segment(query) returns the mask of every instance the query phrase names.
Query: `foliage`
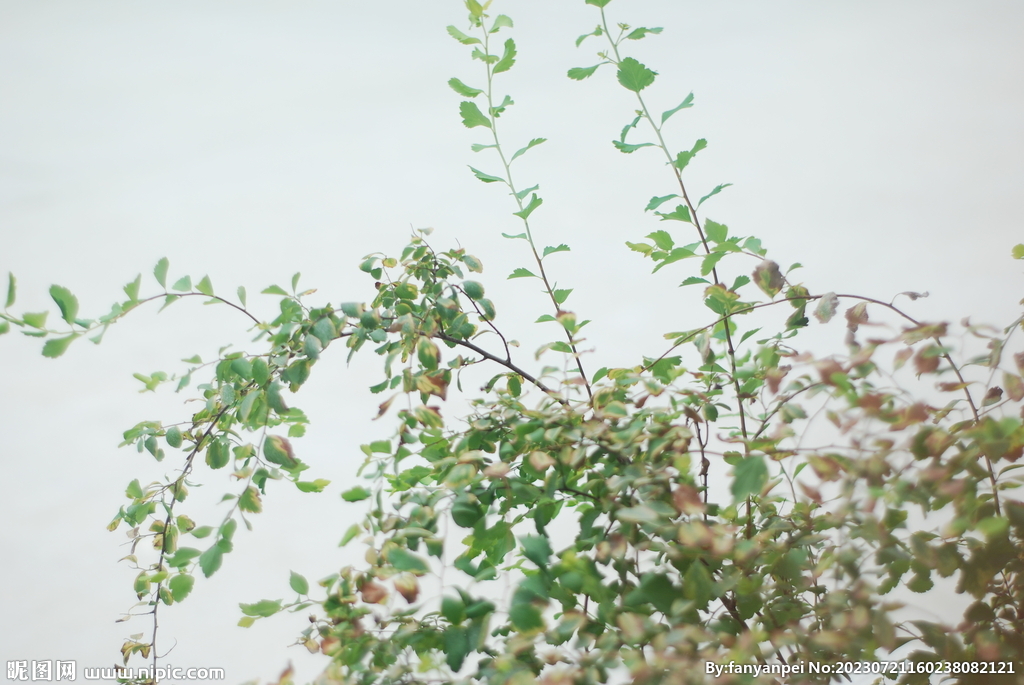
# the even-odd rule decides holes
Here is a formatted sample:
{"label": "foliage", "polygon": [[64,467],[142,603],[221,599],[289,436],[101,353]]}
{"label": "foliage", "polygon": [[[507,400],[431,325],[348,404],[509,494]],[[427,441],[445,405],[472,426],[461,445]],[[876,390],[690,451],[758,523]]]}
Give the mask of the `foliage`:
{"label": "foliage", "polygon": [[[283,611],[316,610],[298,641],[331,658],[323,676],[327,682],[408,683],[466,678],[491,683],[597,683],[624,672],[637,682],[705,682],[705,663],[805,666],[790,678],[829,681],[805,665],[877,660],[908,642],[921,672],[897,674],[902,682],[925,682],[937,663],[1021,662],[1024,655],[1024,502],[1015,497],[1024,445],[1024,354],[1003,353],[1021,318],[1001,332],[965,323],[966,334],[987,343],[987,354],[961,362],[954,359],[948,324],[918,321],[890,303],[846,294],[812,292],[773,262],[757,237],[739,235],[698,211],[729,183],[725,182],[693,202],[682,177],[707,141],[676,152],[665,144],[662,127],[695,102],[692,94],[659,115],[644,97],[658,73],[623,52],[628,44],[663,30],[608,23],[605,0],[586,0],[600,11],[598,26],[575,41],[605,40],[598,64],[568,71],[578,81],[611,69],[637,111],[612,144],[626,155],[647,148],[665,157],[675,189],[645,206],[668,227],[626,244],[659,269],[684,269],[683,286],[699,286],[708,312],[702,326],[667,334],[668,348],[617,367],[587,370],[581,332],[588,323],[568,307],[572,289],[556,286],[551,261],[570,247],[538,243],[531,222],[544,203],[537,186],[524,187],[512,176],[515,161],[546,140],[534,137],[509,155],[498,128],[513,100],[495,90],[495,77],[514,67],[518,51],[508,15],[488,15],[489,4],[468,0],[469,29],[447,28],[481,66],[478,78],[451,79],[463,125],[487,136],[471,149],[492,155],[489,170],[469,168],[482,182],[506,187],[524,232],[505,236],[530,257],[507,277],[537,280],[551,306],[537,321],[555,332],[535,356],[539,370],[519,361],[481,281],[482,262],[463,249],[435,249],[420,230],[398,256],[368,255],[359,266],[377,285],[372,303],[309,304],[313,291],[271,286],[262,293],[280,298],[279,316],[263,322],[249,312],[242,288],[235,301],[216,294],[209,278],[170,280],[166,258],[154,268],[157,293],[143,298],[141,276],[124,287],[126,298],[97,319],[80,319],[78,301],[66,287],[50,288],[63,325],[51,329],[46,312],[11,314],[17,292],[11,275],[1,327],[45,339],[43,355],[57,358],[80,336],[99,342],[108,327],[144,303],[195,297],[234,308],[251,319],[261,351],[225,353],[209,363],[193,357],[183,374],[135,375],[148,391],[172,381],[181,392],[197,377],[203,406],[184,422],[143,421],[125,432],[123,444],[176,463],[176,475],[162,482],[132,481],[109,530],[127,525],[133,538],[134,592],[155,626],[151,640],[127,639],[121,654],[157,660],[155,621],[160,609],[187,600],[198,574],[209,578],[227,562],[238,524],[261,512],[269,481],[290,481],[302,492],[322,492],[329,482],[309,476],[291,441],[302,436],[308,419],[292,400],[322,356],[345,346],[349,358],[368,346],[383,359],[378,419],[398,401],[394,434],[363,447],[365,483],[343,491],[344,502],[366,502],[369,512],[341,541],[367,545],[365,568],[344,568],[313,583],[293,572],[288,583],[296,598],[242,604],[241,627]],[[925,621],[895,621],[889,593],[900,585],[926,593],[940,577],[975,599],[956,629]],[[210,470],[228,475],[230,509],[222,520],[199,525],[183,512],[190,491]],[[795,338],[815,319],[824,326],[844,306],[847,352],[821,359],[799,349]],[[476,364],[495,373],[460,421],[445,418],[448,389]],[[775,678],[724,673],[722,683]],[[981,682],[986,677],[970,666],[957,682]],[[812,420],[820,415],[835,429],[824,433]],[[515,585],[503,598],[499,580]]]}

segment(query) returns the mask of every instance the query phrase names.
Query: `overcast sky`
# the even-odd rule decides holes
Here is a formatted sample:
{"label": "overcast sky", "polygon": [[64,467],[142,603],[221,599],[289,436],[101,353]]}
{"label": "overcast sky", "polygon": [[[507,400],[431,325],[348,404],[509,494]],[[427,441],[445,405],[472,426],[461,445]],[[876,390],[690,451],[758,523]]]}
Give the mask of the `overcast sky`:
{"label": "overcast sky", "polygon": [[[435,246],[463,245],[485,263],[483,278],[505,328],[524,341],[543,341],[544,332],[528,323],[545,310],[533,284],[503,278],[528,260],[522,243],[504,241],[500,232],[518,232],[507,197],[472,177],[466,164],[495,172],[495,160],[468,147],[484,137],[461,126],[449,77],[479,85],[479,64],[443,31],[449,22],[466,28],[459,1],[166,2],[0,0],[0,272],[19,276],[18,312],[49,307],[46,289],[56,282],[78,294],[84,316],[101,315],[139,271],[147,293],[153,264],[167,255],[173,276],[209,274],[219,293],[286,282],[296,270],[324,301],[370,300],[373,285],[355,266],[369,252],[399,253],[412,227],[433,227]],[[1010,1],[810,2],[619,0],[608,7],[612,20],[666,28],[663,34],[628,47],[660,75],[648,96],[656,112],[674,106],[693,90],[697,106],[677,115],[665,131],[676,150],[705,137],[709,144],[687,171],[691,192],[699,196],[724,181],[735,184],[707,204],[707,214],[740,234],[760,236],[776,261],[804,263],[803,278],[813,292],[855,292],[888,300],[903,290],[931,292],[910,307],[921,318],[1009,323],[1017,314],[1022,270],[1008,252],[1024,239],[1019,212],[1024,176],[1024,4]],[[111,665],[123,638],[148,626],[113,622],[133,602],[124,533],[105,531],[131,478],[159,478],[162,468],[118,445],[122,431],[143,419],[182,420],[188,409],[174,393],[140,395],[132,373],[182,369],[177,360],[198,353],[209,359],[225,342],[246,343],[245,321],[226,309],[181,302],[159,316],[145,310],[114,328],[99,348],[80,341],[60,360],[42,359],[37,341],[12,334],[2,339],[0,529],[0,659],[76,659],[80,667]],[[671,178],[656,154],[621,155],[609,143],[632,117],[633,103],[607,67],[582,84],[564,78],[567,68],[595,64],[599,42],[572,43],[597,23],[596,10],[579,0],[496,0],[495,9],[513,16],[520,61],[497,85],[517,102],[501,120],[509,148],[541,135],[550,140],[524,157],[517,173],[524,186],[539,183],[545,203],[533,219],[544,244],[568,243],[574,250],[550,262],[560,286],[577,289],[569,304],[587,319],[594,366],[635,363],[641,353],[661,352],[661,333],[691,327],[696,319],[669,268],[651,278],[649,265],[622,245],[663,226],[641,210],[651,196],[672,193]],[[286,596],[289,568],[316,579],[358,559],[335,546],[360,509],[337,498],[361,459],[357,444],[390,435],[390,424],[370,422],[379,400],[364,390],[379,378],[370,355],[346,368],[342,353],[330,350],[297,400],[314,422],[298,453],[334,486],[317,496],[278,486],[214,579],[200,579],[190,600],[163,612],[162,635],[179,643],[167,660],[178,666],[225,666],[230,682],[275,676],[291,657],[302,679],[316,675],[324,661],[285,647],[305,624],[301,615],[237,629],[238,603]],[[272,317],[275,299],[250,297],[257,312]]]}

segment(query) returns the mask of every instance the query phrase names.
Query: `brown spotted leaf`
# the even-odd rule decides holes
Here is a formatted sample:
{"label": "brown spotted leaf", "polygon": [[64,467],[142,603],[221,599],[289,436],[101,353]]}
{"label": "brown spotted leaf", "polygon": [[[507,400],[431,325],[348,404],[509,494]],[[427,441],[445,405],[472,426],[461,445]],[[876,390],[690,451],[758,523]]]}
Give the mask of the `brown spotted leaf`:
{"label": "brown spotted leaf", "polygon": [[780,271],[779,266],[775,261],[765,259],[755,269],[753,273],[753,279],[756,285],[767,295],[772,298],[781,291],[785,283],[784,278]]}

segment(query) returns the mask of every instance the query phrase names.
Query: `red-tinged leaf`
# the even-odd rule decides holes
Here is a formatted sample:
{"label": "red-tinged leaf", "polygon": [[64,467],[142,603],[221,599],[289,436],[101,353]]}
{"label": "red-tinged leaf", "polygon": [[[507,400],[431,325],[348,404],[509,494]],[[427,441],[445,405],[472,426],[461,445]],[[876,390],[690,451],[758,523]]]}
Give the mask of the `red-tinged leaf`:
{"label": "red-tinged leaf", "polygon": [[993,387],[989,388],[982,402],[982,406],[989,406],[997,403],[1002,399],[1003,389],[997,385]]}
{"label": "red-tinged leaf", "polygon": [[925,403],[917,402],[903,409],[897,414],[898,418],[897,422],[890,427],[890,431],[895,431],[902,430],[912,425],[923,422],[929,419],[931,415],[930,408]]}
{"label": "red-tinged leaf", "polygon": [[752,275],[755,284],[769,297],[773,297],[781,291],[785,283],[784,278],[780,271],[778,264],[771,260],[763,260],[755,269]]}
{"label": "red-tinged leaf", "polygon": [[938,368],[940,363],[940,354],[939,349],[935,346],[929,346],[920,349],[914,357],[914,364],[918,375],[935,372]]}
{"label": "red-tinged leaf", "polygon": [[823,382],[829,385],[836,385],[832,377],[836,374],[845,374],[843,367],[837,361],[830,359],[819,361],[816,366]]}
{"label": "red-tinged leaf", "polygon": [[283,437],[274,435],[269,435],[264,442],[263,449],[265,458],[270,462],[288,468],[293,468],[299,464],[294,456],[292,447],[287,439]]}
{"label": "red-tinged leaf", "polygon": [[898,369],[905,365],[906,361],[913,355],[913,349],[909,347],[905,347],[897,352],[894,358],[894,369]]}
{"label": "red-tinged leaf", "polygon": [[416,576],[407,572],[398,574],[393,580],[394,585],[396,589],[409,604],[414,603],[418,597],[420,589]]}
{"label": "red-tinged leaf", "polygon": [[1009,397],[1014,401],[1021,401],[1024,397],[1024,381],[1020,376],[1007,372],[1003,372],[1003,384]]}
{"label": "red-tinged leaf", "polygon": [[868,323],[867,302],[861,302],[847,310],[845,315],[848,329],[852,332],[856,332],[859,326]]}
{"label": "red-tinged leaf", "polygon": [[448,385],[448,381],[446,380],[443,372],[434,374],[424,374],[417,377],[416,382],[417,390],[426,394],[436,396],[443,400],[446,400],[446,392]]}
{"label": "red-tinged leaf", "polygon": [[705,507],[698,490],[694,486],[684,483],[679,485],[673,490],[672,495],[673,504],[677,510],[684,514],[695,515],[703,514]]}
{"label": "red-tinged leaf", "polygon": [[375,604],[383,602],[387,598],[388,593],[385,587],[373,581],[369,581],[364,584],[361,589],[361,594],[363,601],[369,604]]}
{"label": "red-tinged leaf", "polygon": [[819,490],[812,486],[806,484],[798,480],[797,484],[803,492],[810,499],[819,504],[823,503],[822,496]]}
{"label": "red-tinged leaf", "polygon": [[834,457],[826,455],[824,456],[812,455],[808,457],[808,461],[817,476],[824,481],[833,481],[837,480],[842,470],[842,466]]}
{"label": "red-tinged leaf", "polygon": [[388,399],[379,405],[379,409],[377,414],[373,420],[378,419],[385,415],[393,401],[400,395],[397,392]]}
{"label": "red-tinged leaf", "polygon": [[791,366],[780,366],[780,367],[768,369],[765,374],[767,383],[770,391],[774,394],[778,393],[781,382],[790,370]]}

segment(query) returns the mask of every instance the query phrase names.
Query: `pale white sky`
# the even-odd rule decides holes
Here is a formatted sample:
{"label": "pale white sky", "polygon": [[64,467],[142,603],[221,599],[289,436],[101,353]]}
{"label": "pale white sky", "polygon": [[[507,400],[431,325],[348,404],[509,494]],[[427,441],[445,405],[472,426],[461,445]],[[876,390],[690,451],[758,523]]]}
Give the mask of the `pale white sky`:
{"label": "pale white sky", "polygon": [[[167,256],[174,274],[210,275],[219,292],[245,285],[251,294],[300,270],[305,284],[331,302],[370,299],[372,283],[355,267],[366,252],[399,252],[411,227],[433,226],[436,246],[463,245],[485,262],[483,279],[499,310],[499,324],[524,341],[524,360],[545,334],[530,323],[544,308],[530,283],[503,279],[528,256],[499,234],[518,231],[503,193],[472,178],[465,165],[494,170],[493,160],[468,148],[483,137],[461,126],[449,77],[477,84],[479,67],[443,28],[465,22],[460,2],[175,2],[0,0],[0,274],[13,270],[21,282],[17,312],[51,307],[45,292],[54,281],[76,292],[86,316],[100,315],[135,276]],[[1019,209],[1024,183],[1024,6],[1016,2],[875,2],[618,0],[607,8],[614,19],[666,30],[634,46],[634,55],[662,74],[648,96],[656,109],[669,109],[694,90],[697,106],[675,116],[666,137],[678,149],[704,136],[709,144],[687,171],[697,196],[726,181],[736,184],[707,204],[709,215],[739,233],[759,235],[779,263],[803,262],[807,287],[889,298],[902,290],[931,291],[911,307],[919,317],[1010,322],[1021,296],[1021,264],[1008,259],[1011,245],[1024,241]],[[180,395],[139,395],[132,372],[177,371],[176,360],[198,353],[208,358],[225,342],[245,343],[245,321],[223,309],[180,303],[158,317],[146,310],[113,329],[99,348],[82,341],[60,360],[42,359],[37,342],[15,334],[3,337],[4,392],[0,394],[0,514],[7,523],[0,532],[0,659],[77,659],[79,667],[110,665],[124,636],[148,626],[113,622],[132,602],[123,533],[105,532],[129,480],[162,474],[147,458],[116,448],[121,432],[141,419],[181,419],[187,414]],[[521,160],[520,180],[540,184],[545,203],[533,221],[545,244],[569,243],[574,250],[551,263],[561,287],[577,288],[570,303],[590,324],[593,365],[634,363],[640,353],[661,352],[661,332],[690,328],[696,316],[668,269],[649,277],[649,265],[622,245],[662,226],[641,211],[650,197],[672,192],[670,178],[655,154],[621,155],[608,143],[631,118],[633,104],[607,68],[582,84],[564,78],[567,68],[595,64],[598,42],[572,43],[596,24],[596,10],[579,1],[497,0],[494,8],[514,18],[520,61],[500,84],[517,102],[502,120],[510,148],[539,135],[550,139]],[[162,634],[179,642],[167,660],[178,666],[225,666],[230,682],[275,676],[291,657],[301,679],[315,676],[323,661],[286,645],[305,623],[301,616],[274,618],[246,631],[236,627],[239,601],[286,597],[289,568],[317,579],[356,559],[335,546],[359,510],[337,498],[361,459],[357,444],[391,434],[390,424],[369,422],[379,400],[364,389],[377,380],[376,359],[366,354],[347,369],[341,352],[327,355],[297,401],[314,421],[298,448],[316,475],[336,480],[321,496],[279,487],[214,579],[199,581],[190,601],[164,612]],[[270,317],[275,301],[250,297],[258,312]]]}

